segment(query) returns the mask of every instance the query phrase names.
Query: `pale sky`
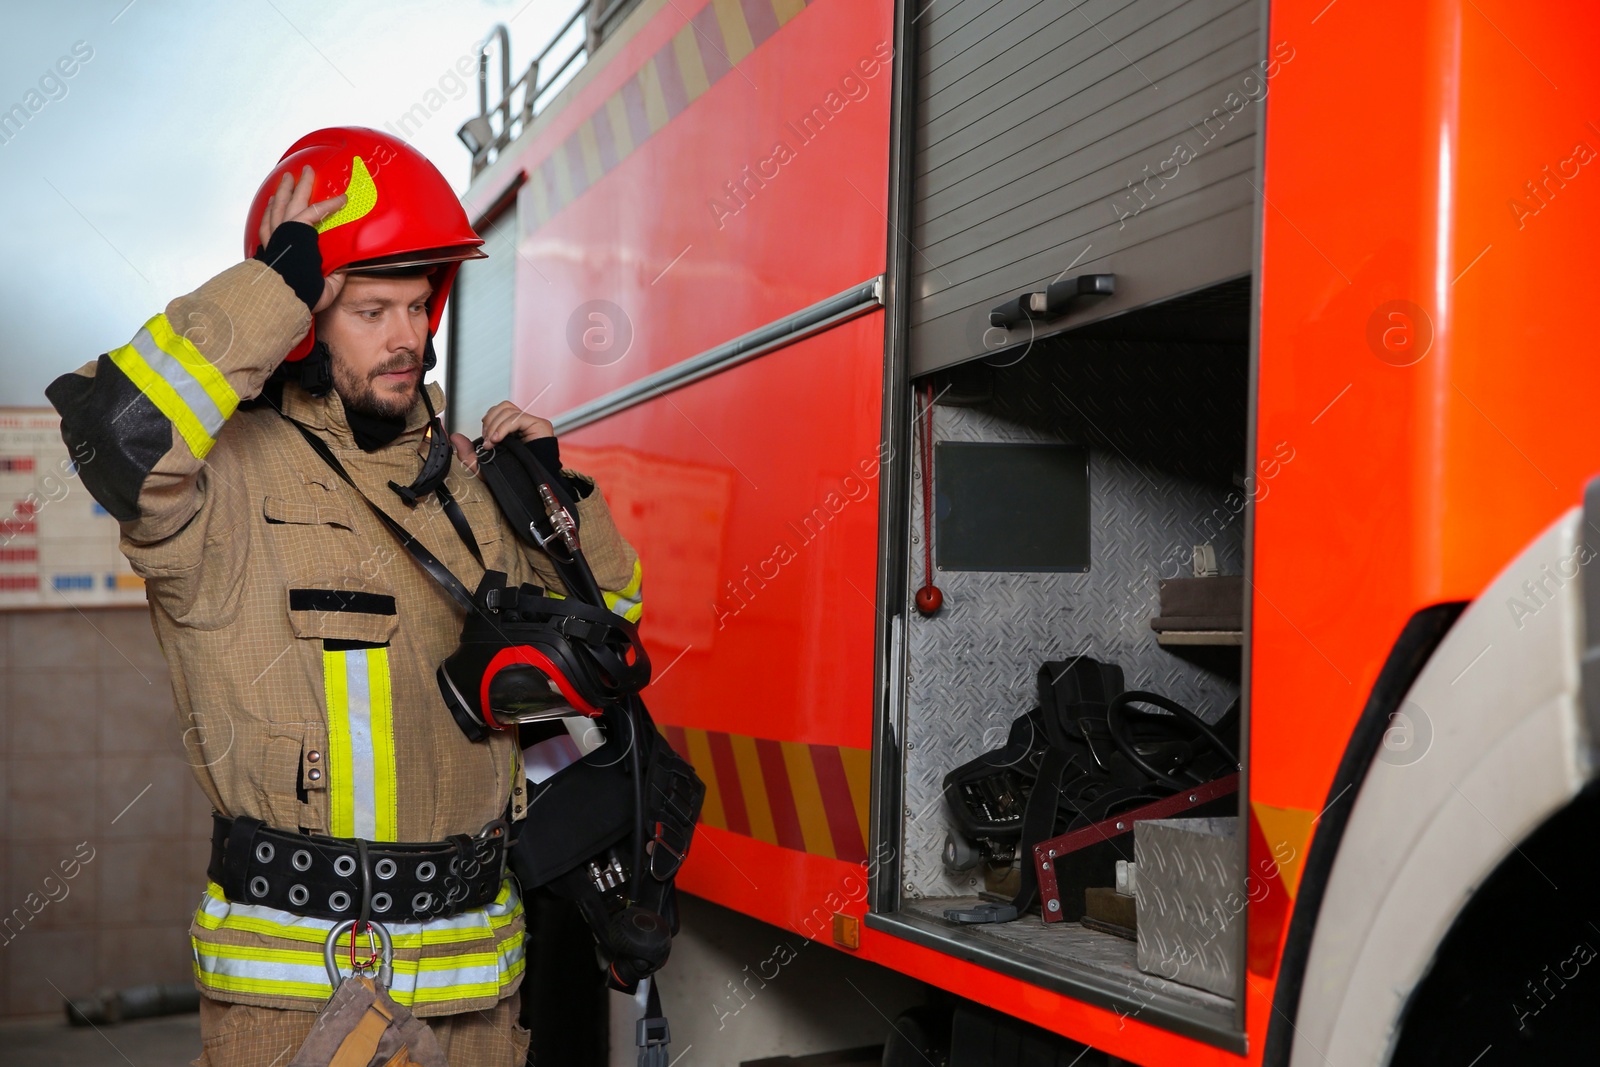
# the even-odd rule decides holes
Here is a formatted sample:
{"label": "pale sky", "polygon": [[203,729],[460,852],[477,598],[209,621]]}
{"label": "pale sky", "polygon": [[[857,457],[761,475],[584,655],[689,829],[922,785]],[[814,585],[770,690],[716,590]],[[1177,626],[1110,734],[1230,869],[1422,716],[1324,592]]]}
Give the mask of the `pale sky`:
{"label": "pale sky", "polygon": [[[262,178],[293,140],[322,125],[394,126],[417,103],[438,108],[409,138],[461,192],[469,178],[470,159],[454,131],[477,110],[476,79],[460,79],[454,67],[498,21],[510,24],[513,78],[578,5],[577,0],[149,0],[79,0],[69,3],[0,1],[0,118],[17,104],[38,109],[19,130],[13,117],[0,134],[0,311],[6,327],[0,350],[0,407],[45,405],[43,390],[51,379],[127,341],[146,319],[242,256],[244,214]],[[490,67],[491,107],[498,97],[498,59]]]}

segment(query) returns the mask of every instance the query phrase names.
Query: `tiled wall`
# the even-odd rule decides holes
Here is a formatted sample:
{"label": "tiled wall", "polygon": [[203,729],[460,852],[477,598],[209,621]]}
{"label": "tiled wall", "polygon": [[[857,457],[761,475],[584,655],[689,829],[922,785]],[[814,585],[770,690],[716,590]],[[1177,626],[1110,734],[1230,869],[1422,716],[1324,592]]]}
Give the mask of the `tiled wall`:
{"label": "tiled wall", "polygon": [[[187,982],[192,977],[186,927],[203,885],[209,838],[209,808],[182,754],[168,673],[144,607],[0,613],[0,1017],[59,1011],[63,997],[151,982]],[[61,864],[76,877],[64,879]]]}

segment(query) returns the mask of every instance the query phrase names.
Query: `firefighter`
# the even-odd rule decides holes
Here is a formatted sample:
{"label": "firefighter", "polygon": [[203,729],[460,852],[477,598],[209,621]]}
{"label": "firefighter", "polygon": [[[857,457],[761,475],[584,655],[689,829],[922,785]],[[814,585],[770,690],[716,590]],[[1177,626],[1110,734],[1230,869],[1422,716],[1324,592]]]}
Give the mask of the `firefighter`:
{"label": "firefighter", "polygon": [[[208,880],[190,929],[204,1045],[198,1064],[226,1067],[289,1062],[330,994],[323,944],[336,923],[365,917],[383,923],[393,938],[392,996],[431,1024],[453,1064],[522,1064],[529,1034],[517,1024],[525,923],[516,885],[501,874],[509,824],[525,817],[527,788],[514,733],[470,741],[447,711],[434,671],[455,646],[465,614],[402,537],[422,548],[470,590],[489,569],[561,593],[548,558],[520,543],[474,475],[475,454],[465,437],[441,438],[442,391],[422,382],[447,296],[462,260],[482,257],[477,237],[443,176],[405,142],[371,130],[335,127],[310,134],[291,147],[258,192],[247,222],[246,258],[149,319],[128,344],[55,381],[47,391],[73,454],[91,454],[82,481],[121,525],[121,548],[146,584],[154,627],[169,664],[185,750],[216,817]],[[638,620],[641,564],[615,528],[593,479],[565,469],[587,555],[612,610]],[[485,445],[516,433],[558,470],[559,450],[550,423],[503,402],[483,416]]]}

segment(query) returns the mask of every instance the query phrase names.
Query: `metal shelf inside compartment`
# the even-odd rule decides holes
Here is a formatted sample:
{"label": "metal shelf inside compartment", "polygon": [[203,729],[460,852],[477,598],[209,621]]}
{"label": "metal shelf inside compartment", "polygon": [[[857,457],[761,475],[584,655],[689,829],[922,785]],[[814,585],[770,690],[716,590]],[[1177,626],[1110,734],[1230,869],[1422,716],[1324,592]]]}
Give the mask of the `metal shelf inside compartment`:
{"label": "metal shelf inside compartment", "polygon": [[947,907],[973,905],[980,899],[974,896],[908,899],[901,903],[902,913],[921,921],[919,925],[935,924],[951,941],[975,944],[1006,953],[1036,973],[1043,971],[1066,977],[1076,975],[1101,987],[1112,996],[1149,1008],[1176,1010],[1191,1017],[1208,1017],[1217,1028],[1232,1028],[1234,1017],[1234,1000],[1139,971],[1136,960],[1137,946],[1133,941],[1086,928],[1076,921],[1046,924],[1038,913],[1031,913],[1005,924],[958,924],[942,918]]}
{"label": "metal shelf inside compartment", "polygon": [[1168,630],[1157,632],[1158,644],[1163,647],[1186,646],[1243,646],[1243,630]]}

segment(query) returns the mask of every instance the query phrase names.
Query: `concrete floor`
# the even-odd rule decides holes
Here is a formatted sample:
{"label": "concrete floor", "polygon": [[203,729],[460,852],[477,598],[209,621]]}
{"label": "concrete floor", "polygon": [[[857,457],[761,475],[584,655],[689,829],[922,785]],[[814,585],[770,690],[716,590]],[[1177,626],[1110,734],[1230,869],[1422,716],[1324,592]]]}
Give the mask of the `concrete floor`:
{"label": "concrete floor", "polygon": [[36,1021],[9,1021],[0,1023],[0,1067],[179,1067],[190,1063],[200,1052],[199,1015],[193,1014],[127,1022],[102,1028],[69,1027],[59,1017]]}

